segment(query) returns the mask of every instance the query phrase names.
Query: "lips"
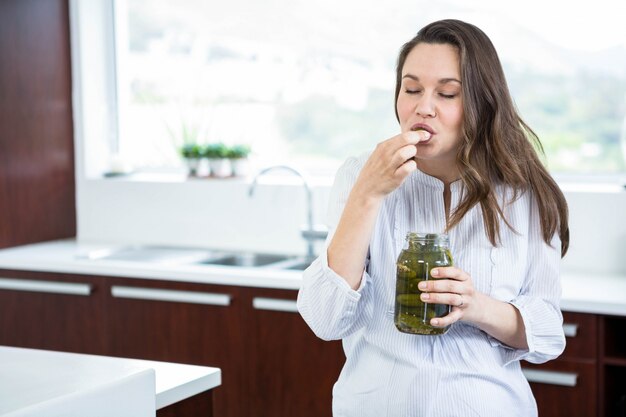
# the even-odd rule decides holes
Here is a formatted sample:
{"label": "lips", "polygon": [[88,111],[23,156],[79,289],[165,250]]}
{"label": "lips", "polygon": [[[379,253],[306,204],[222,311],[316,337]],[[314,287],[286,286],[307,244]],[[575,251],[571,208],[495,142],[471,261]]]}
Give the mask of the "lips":
{"label": "lips", "polygon": [[422,123],[416,123],[418,124],[414,124],[410,129],[411,131],[424,130],[428,132],[432,135],[436,134],[435,133],[435,131],[429,125]]}

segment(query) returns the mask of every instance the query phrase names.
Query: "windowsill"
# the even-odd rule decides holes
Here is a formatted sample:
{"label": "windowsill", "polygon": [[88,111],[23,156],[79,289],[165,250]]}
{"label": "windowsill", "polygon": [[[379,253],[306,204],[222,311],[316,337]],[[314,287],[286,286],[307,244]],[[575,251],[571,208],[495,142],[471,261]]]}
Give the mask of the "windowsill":
{"label": "windowsill", "polygon": [[[87,182],[94,181],[119,182],[136,183],[164,183],[171,184],[180,183],[232,184],[251,184],[254,176],[228,177],[223,178],[213,177],[191,177],[185,174],[168,172],[164,173],[146,172],[139,172],[112,176],[107,176],[87,178]],[[302,179],[296,176],[288,174],[281,175],[271,174],[266,174],[258,179],[258,184],[271,185],[302,186]],[[332,186],[334,176],[307,176],[308,183],[313,187],[328,187]]]}

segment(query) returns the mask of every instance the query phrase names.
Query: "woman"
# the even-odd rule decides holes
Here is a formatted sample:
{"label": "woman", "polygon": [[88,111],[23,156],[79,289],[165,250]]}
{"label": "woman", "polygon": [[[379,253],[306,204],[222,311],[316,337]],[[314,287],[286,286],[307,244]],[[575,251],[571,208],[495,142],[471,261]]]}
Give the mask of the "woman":
{"label": "woman", "polygon": [[[297,303],[300,313],[314,332],[323,339],[342,339],[347,361],[333,390],[333,412],[335,416],[468,416],[537,415],[536,403],[520,368],[520,359],[539,364],[558,356],[565,346],[559,302],[561,291],[559,273],[560,258],[567,252],[569,237],[567,206],[563,195],[541,163],[529,139],[539,140],[516,113],[496,51],[488,37],[477,27],[457,20],[441,20],[425,27],[403,47],[398,58],[396,88],[396,113],[402,132],[378,145],[370,154],[347,160],[338,172],[331,196],[327,250],[305,272]],[[394,325],[395,262],[403,246],[407,232],[448,232],[455,266],[430,270],[436,279],[424,283],[422,301],[453,305],[449,315],[431,320],[431,326],[453,326],[441,336],[419,336],[399,332]]]}

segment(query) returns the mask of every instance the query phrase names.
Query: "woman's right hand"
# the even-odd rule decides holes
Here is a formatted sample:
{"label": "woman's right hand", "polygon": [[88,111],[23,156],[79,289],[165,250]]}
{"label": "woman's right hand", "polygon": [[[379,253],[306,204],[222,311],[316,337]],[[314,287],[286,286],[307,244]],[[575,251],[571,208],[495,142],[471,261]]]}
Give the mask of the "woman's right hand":
{"label": "woman's right hand", "polygon": [[385,196],[400,186],[407,176],[417,169],[416,163],[413,159],[417,153],[416,144],[429,138],[430,134],[424,131],[402,133],[378,144],[376,148],[363,166],[357,179],[353,186],[332,239],[327,249],[328,266],[347,281],[352,289],[358,289],[362,277],[369,244],[380,206]]}
{"label": "woman's right hand", "polygon": [[414,157],[417,151],[416,144],[429,138],[431,133],[423,130],[402,133],[378,144],[363,167],[354,186],[355,190],[363,195],[378,199],[383,198],[401,185],[407,176],[417,169]]}

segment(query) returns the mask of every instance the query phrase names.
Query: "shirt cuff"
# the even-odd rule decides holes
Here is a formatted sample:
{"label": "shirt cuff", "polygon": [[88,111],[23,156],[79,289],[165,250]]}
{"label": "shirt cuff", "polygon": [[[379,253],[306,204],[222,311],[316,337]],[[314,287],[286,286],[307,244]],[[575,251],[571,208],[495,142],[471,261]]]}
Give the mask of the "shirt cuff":
{"label": "shirt cuff", "polygon": [[327,277],[338,286],[341,290],[352,298],[357,301],[359,300],[369,280],[369,276],[364,267],[359,286],[356,290],[352,289],[346,280],[332,269],[328,265],[327,251],[325,249],[318,258],[324,274]]}

